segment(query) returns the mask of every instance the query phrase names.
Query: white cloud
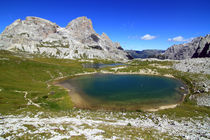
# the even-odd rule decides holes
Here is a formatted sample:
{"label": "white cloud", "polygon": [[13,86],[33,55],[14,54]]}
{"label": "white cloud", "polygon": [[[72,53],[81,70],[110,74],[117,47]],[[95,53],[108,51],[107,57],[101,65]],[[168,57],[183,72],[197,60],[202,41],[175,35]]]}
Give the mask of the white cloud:
{"label": "white cloud", "polygon": [[156,38],[156,36],[153,36],[149,34],[147,34],[141,37],[142,40],[151,40]]}
{"label": "white cloud", "polygon": [[184,39],[184,37],[180,36],[176,36],[178,37],[170,38],[169,37],[168,41],[181,42],[186,42],[184,41],[189,42],[191,41],[195,38]]}
{"label": "white cloud", "polygon": [[176,36],[178,37],[170,38],[169,37],[168,41],[173,41],[178,42],[185,41],[183,37],[181,36]]}

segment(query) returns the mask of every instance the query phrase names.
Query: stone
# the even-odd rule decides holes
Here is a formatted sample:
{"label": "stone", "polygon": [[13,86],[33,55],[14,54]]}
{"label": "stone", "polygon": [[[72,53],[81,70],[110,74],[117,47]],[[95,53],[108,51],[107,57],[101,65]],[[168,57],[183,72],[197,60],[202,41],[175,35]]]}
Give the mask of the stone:
{"label": "stone", "polygon": [[208,34],[204,37],[200,37],[194,38],[191,42],[177,45],[174,45],[170,47],[165,51],[164,56],[169,59],[179,60],[191,58],[197,58],[206,57],[210,57],[210,34]]}
{"label": "stone", "polygon": [[173,121],[169,124],[174,125],[175,125],[174,121]]}
{"label": "stone", "polygon": [[203,86],[204,88],[208,86],[203,82]]}
{"label": "stone", "polygon": [[119,60],[126,61],[131,58],[122,48],[119,43],[112,42],[110,38],[104,33],[101,35],[97,34],[93,28],[92,21],[86,17],[79,17],[73,20],[64,28],[63,28],[52,22],[38,17],[26,17],[26,19],[24,20],[19,19],[15,21],[4,30],[0,36],[0,49],[12,51],[23,51],[35,54],[40,54],[44,55],[48,57],[52,57],[74,59],[94,59],[92,58],[102,59]]}
{"label": "stone", "polygon": [[175,63],[173,66],[174,69],[185,72],[198,73],[206,74],[210,74],[210,58],[195,58],[191,59],[188,59],[176,61],[179,63]]}
{"label": "stone", "polygon": [[181,90],[185,90],[185,88],[184,87],[180,87]]}
{"label": "stone", "polygon": [[196,97],[197,103],[197,105],[202,106],[208,106],[209,108],[210,104],[210,95],[208,94],[202,93],[204,94],[200,94],[200,95]]}

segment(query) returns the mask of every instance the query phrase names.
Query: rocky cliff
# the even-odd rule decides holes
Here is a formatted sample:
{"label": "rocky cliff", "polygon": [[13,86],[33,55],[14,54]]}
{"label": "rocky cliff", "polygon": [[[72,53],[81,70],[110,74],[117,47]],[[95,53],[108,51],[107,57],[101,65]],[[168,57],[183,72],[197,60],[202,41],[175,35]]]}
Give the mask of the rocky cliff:
{"label": "rocky cliff", "polygon": [[204,37],[198,37],[192,40],[191,42],[177,45],[174,45],[170,47],[166,50],[164,54],[166,58],[171,59],[179,60],[184,59],[191,58],[210,57],[210,34],[209,34]]}
{"label": "rocky cliff", "polygon": [[97,34],[93,28],[91,20],[86,17],[80,17],[72,21],[64,28],[58,26],[57,24],[41,18],[35,17],[26,17],[25,21],[19,19],[14,22],[5,29],[0,36],[0,49],[3,49],[17,51],[27,51],[25,52],[40,54],[48,56],[53,56],[59,58],[68,58],[72,59],[77,58],[93,58],[106,59],[121,60],[128,59],[129,55],[123,50],[119,43],[112,42],[108,36],[104,33],[101,35]]}

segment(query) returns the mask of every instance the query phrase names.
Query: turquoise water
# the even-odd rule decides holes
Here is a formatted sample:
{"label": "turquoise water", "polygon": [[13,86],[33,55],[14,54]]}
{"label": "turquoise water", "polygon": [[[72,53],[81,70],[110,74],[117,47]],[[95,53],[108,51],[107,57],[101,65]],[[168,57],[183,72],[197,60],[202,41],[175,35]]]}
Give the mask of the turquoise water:
{"label": "turquoise water", "polygon": [[63,82],[70,84],[74,89],[74,90],[88,101],[92,107],[96,107],[98,108],[102,107],[109,108],[130,108],[153,107],[170,104],[174,104],[178,102],[182,99],[184,91],[181,91],[179,87],[184,86],[181,82],[175,79],[163,77],[154,76],[132,75],[128,75],[106,74],[95,74],[91,75],[87,75],[75,77]]}

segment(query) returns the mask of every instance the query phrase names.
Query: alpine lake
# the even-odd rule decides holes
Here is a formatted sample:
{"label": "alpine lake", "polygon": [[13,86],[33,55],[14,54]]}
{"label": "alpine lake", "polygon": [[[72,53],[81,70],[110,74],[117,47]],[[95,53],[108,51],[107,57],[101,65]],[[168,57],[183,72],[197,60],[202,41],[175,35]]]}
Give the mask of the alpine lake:
{"label": "alpine lake", "polygon": [[82,75],[73,77],[64,81],[59,82],[59,86],[60,85],[68,89],[69,89],[71,98],[74,103],[76,107],[90,109],[116,110],[133,110],[138,111],[161,107],[162,106],[173,105],[179,103],[183,100],[184,96],[187,92],[187,87],[180,81],[176,79],[160,76],[139,75],[135,74],[111,74],[95,73],[97,74]]}

